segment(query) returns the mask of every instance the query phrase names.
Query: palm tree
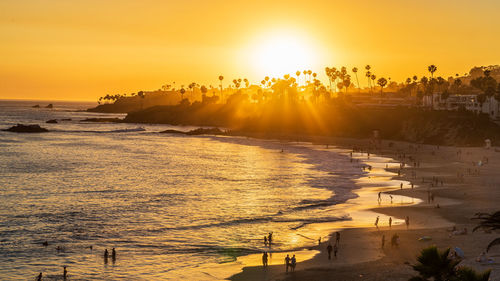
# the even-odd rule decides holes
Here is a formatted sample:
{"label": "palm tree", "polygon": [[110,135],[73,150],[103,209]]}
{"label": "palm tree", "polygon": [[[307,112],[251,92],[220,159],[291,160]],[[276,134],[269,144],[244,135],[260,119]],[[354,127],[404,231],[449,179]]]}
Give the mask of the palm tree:
{"label": "palm tree", "polygon": [[428,70],[431,74],[431,78],[433,78],[434,71],[435,72],[437,71],[437,67],[434,65],[430,65],[429,67],[428,65]]}
{"label": "palm tree", "polygon": [[[483,229],[491,231],[492,230],[496,230],[500,229],[500,211],[496,212],[492,214],[486,213],[477,213],[473,219],[480,220],[479,225],[474,228],[473,232],[479,229]],[[489,251],[489,249],[495,245],[499,245],[500,243],[500,237],[499,237],[490,242],[487,247],[487,251]]]}
{"label": "palm tree", "polygon": [[353,67],[352,70],[353,73],[355,73],[357,83],[358,87],[358,92],[360,92],[360,88],[357,72],[358,72],[358,68],[357,67]]}
{"label": "palm tree", "polygon": [[410,281],[424,280],[428,280],[431,278],[436,281],[449,280],[454,274],[454,268],[458,265],[459,261],[452,259],[448,257],[450,249],[440,252],[435,246],[431,246],[431,247],[423,249],[420,254],[417,258],[418,263],[412,266],[414,270],[418,272],[420,276],[411,278]]}
{"label": "palm tree", "polygon": [[377,83],[381,88],[381,94],[383,94],[383,89],[387,84],[388,83],[387,79],[386,79],[382,77],[383,78],[379,78],[377,82]]}
{"label": "palm tree", "polygon": [[183,87],[182,87],[180,91],[181,95],[181,101],[184,100],[183,96],[186,91]]}
{"label": "palm tree", "polygon": [[372,74],[370,77],[370,78],[373,82],[372,83],[372,89],[374,84],[375,86],[376,75]]}
{"label": "palm tree", "polygon": [[372,75],[370,71],[367,71],[365,75],[367,77],[368,85],[368,86],[371,90],[371,85],[370,81],[371,83],[370,79],[371,75]]}
{"label": "palm tree", "polygon": [[202,85],[204,86],[201,86],[200,90],[202,94],[202,95],[206,95],[206,94],[208,90],[206,87],[207,86]]}
{"label": "palm tree", "polygon": [[223,86],[222,82],[224,78],[221,74],[218,78],[220,81],[220,87],[221,97],[221,101],[223,101]]}
{"label": "palm tree", "polygon": [[432,280],[436,281],[455,280],[487,281],[489,279],[490,271],[488,271],[481,273],[476,273],[473,269],[465,267],[456,268],[460,261],[455,259],[451,259],[449,256],[450,249],[447,249],[441,252],[434,246],[422,250],[420,256],[417,257],[418,264],[412,265],[413,269],[419,273],[419,275],[411,278],[409,281],[425,281]]}

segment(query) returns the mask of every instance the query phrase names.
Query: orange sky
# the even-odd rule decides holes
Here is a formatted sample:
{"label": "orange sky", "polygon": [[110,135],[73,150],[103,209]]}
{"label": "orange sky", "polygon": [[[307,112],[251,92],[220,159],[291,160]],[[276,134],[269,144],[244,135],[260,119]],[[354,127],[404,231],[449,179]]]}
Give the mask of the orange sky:
{"label": "orange sky", "polygon": [[[258,83],[266,74],[280,73],[281,69],[272,61],[278,53],[284,66],[292,66],[288,73],[294,73],[300,64],[324,76],[324,66],[363,67],[369,63],[378,77],[390,77],[394,80],[402,80],[411,75],[424,75],[428,64],[438,65],[438,75],[447,76],[468,71],[472,66],[500,64],[500,22],[497,14],[500,9],[500,1],[492,0],[434,0],[406,1],[402,0],[314,1],[295,0],[281,1],[211,1],[207,0],[157,1],[148,0],[134,1],[122,0],[118,1],[2,0],[0,4],[0,98],[96,100],[100,96],[109,93],[129,93],[141,90],[153,90],[173,81],[179,86],[195,82],[208,85],[217,85],[220,73],[228,80],[235,78],[247,78],[253,83]],[[263,54],[277,44],[283,51]],[[285,46],[293,45],[299,49],[290,51]]]}

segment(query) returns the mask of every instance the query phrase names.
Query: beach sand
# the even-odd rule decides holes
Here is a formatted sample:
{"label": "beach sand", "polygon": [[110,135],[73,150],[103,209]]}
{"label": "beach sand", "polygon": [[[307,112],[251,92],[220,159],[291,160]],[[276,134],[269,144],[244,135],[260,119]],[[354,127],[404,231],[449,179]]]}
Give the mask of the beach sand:
{"label": "beach sand", "polygon": [[[404,167],[399,178],[396,173],[393,180],[412,182],[416,185],[412,190],[407,182],[402,190],[397,189],[383,194],[385,201],[388,194],[406,196],[420,199],[419,204],[383,204],[370,210],[374,212],[373,223],[377,214],[381,216],[378,230],[374,225],[370,227],[349,228],[342,230],[338,257],[328,261],[326,250],[328,243],[334,244],[335,236],[317,246],[310,248],[320,252],[316,256],[303,262],[299,260],[295,272],[286,274],[284,263],[270,266],[265,269],[261,266],[245,267],[242,272],[231,277],[232,280],[406,280],[418,274],[409,266],[415,263],[420,250],[433,244],[442,249],[458,247],[464,251],[466,257],[460,264],[473,267],[479,271],[493,269],[489,280],[500,280],[500,246],[493,247],[487,255],[496,261],[491,264],[479,264],[475,260],[486,248],[489,242],[500,236],[499,233],[485,233],[481,230],[471,233],[477,222],[470,219],[478,212],[492,212],[500,210],[500,187],[500,153],[494,149],[446,147],[413,144],[391,141],[381,141],[376,152],[368,140],[362,140],[331,138],[310,138],[303,140],[323,145],[328,144],[346,148],[358,147],[366,149],[370,146],[374,154],[401,160],[400,156],[404,153],[408,164],[413,165],[407,158],[411,156],[419,162],[418,167]],[[394,225],[389,229],[386,216],[391,216],[399,222],[410,216],[410,226],[408,230],[404,224]],[[391,247],[390,239],[395,232],[400,236],[400,247]],[[467,228],[468,235],[450,235],[453,226],[460,230]],[[431,241],[418,241],[422,236],[431,236]],[[432,187],[431,180],[434,176],[438,178],[438,183]],[[386,238],[385,248],[381,248],[382,234]],[[430,191],[434,196],[434,201],[429,203],[428,197]],[[371,198],[376,198],[376,189],[371,188]],[[399,169],[392,166],[387,169],[395,172]],[[458,173],[464,174],[463,178],[457,177]],[[478,166],[479,160],[484,165]]]}

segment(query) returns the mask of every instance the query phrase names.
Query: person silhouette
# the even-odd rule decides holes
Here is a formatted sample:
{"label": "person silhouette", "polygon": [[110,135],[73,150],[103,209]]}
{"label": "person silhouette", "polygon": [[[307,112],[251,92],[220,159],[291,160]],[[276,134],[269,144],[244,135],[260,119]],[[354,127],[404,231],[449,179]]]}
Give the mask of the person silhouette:
{"label": "person silhouette", "polygon": [[267,236],[264,236],[264,244],[266,247],[268,243]]}
{"label": "person silhouette", "polygon": [[268,236],[268,242],[270,246],[272,242],[272,237],[273,233],[271,231]]}
{"label": "person silhouette", "polygon": [[337,231],[336,234],[336,243],[334,244],[339,244],[340,242],[340,232]]}
{"label": "person silhouette", "polygon": [[333,249],[332,245],[329,243],[327,247],[328,257],[329,260],[331,260],[331,253]]}
{"label": "person silhouette", "polygon": [[108,261],[109,253],[107,249],[105,249],[104,256],[104,262],[107,263]]}
{"label": "person silhouette", "polygon": [[334,257],[336,258],[337,257],[338,247],[336,243],[333,247]]}
{"label": "person silhouette", "polygon": [[37,281],[41,281],[42,279],[42,273],[41,271],[37,277]]}
{"label": "person silhouette", "polygon": [[62,267],[64,268],[63,271],[63,279],[66,280],[67,278],[67,267],[66,266]]}
{"label": "person silhouette", "polygon": [[268,265],[268,256],[267,252],[264,251],[262,257],[262,259],[263,267],[267,267]]}
{"label": "person silhouette", "polygon": [[374,224],[378,230],[378,228],[379,216],[378,215]]}
{"label": "person silhouette", "polygon": [[290,265],[290,258],[288,253],[287,256],[286,255],[285,260],[286,271],[287,273]]}
{"label": "person silhouette", "polygon": [[391,229],[392,223],[392,217],[389,217],[389,226]]}
{"label": "person silhouette", "polygon": [[290,265],[292,273],[293,272],[294,272],[296,265],[296,259],[294,254],[291,259]]}
{"label": "person silhouette", "polygon": [[116,253],[115,248],[112,248],[112,254],[111,255],[113,263],[114,262],[116,261]]}

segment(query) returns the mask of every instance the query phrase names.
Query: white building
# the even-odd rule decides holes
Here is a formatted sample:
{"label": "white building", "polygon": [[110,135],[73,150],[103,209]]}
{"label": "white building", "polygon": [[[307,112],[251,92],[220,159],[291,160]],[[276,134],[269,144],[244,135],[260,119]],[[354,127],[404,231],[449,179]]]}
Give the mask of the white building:
{"label": "white building", "polygon": [[487,97],[485,102],[481,105],[477,99],[477,95],[451,95],[446,99],[442,99],[440,93],[436,93],[431,96],[423,96],[423,107],[431,107],[435,110],[458,110],[462,108],[468,111],[471,111],[475,113],[481,113],[488,114],[490,118],[495,120],[500,119],[500,103],[493,97]]}

